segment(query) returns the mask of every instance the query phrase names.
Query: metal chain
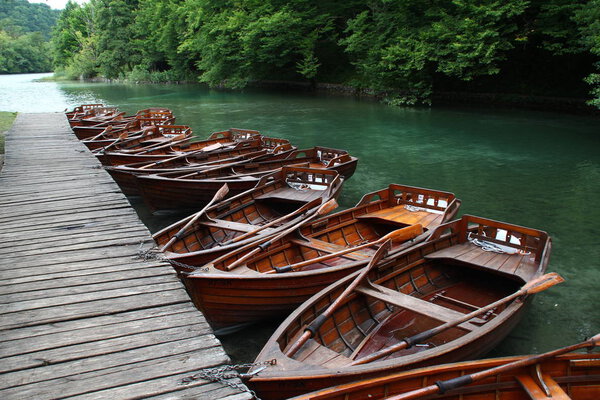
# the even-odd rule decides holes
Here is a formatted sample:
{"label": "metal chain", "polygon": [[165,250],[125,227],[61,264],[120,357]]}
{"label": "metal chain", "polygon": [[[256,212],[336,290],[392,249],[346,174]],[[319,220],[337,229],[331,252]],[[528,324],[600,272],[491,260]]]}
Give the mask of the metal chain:
{"label": "metal chain", "polygon": [[146,250],[142,250],[143,241],[138,251],[136,258],[141,259],[144,261],[155,260],[159,261],[168,262],[173,265],[184,269],[188,269],[196,271],[206,272],[210,271],[208,267],[200,267],[194,266],[187,264],[165,257],[162,252],[159,251],[157,245],[151,248]]}
{"label": "metal chain", "polygon": [[276,359],[266,361],[242,364],[224,365],[218,367],[202,369],[196,374],[186,377],[181,380],[181,384],[186,384],[199,379],[204,379],[213,382],[217,382],[223,385],[228,386],[241,392],[247,392],[251,394],[255,400],[260,400],[256,393],[241,382],[241,380],[235,381],[230,380],[236,378],[241,379],[241,374],[236,370],[245,369],[249,369],[258,366],[265,366],[261,369],[259,369],[251,374],[245,374],[246,376],[253,375],[258,373],[268,366],[276,364]]}

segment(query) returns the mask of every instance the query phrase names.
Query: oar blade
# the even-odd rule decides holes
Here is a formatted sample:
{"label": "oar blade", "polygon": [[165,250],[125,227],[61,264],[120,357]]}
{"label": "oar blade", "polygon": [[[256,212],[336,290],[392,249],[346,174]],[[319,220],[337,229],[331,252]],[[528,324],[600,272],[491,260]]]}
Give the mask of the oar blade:
{"label": "oar blade", "polygon": [[525,292],[525,294],[533,294],[538,293],[563,282],[564,282],[564,278],[558,274],[554,272],[544,275],[529,282],[522,287],[521,291]]}
{"label": "oar blade", "polygon": [[415,238],[423,233],[423,228],[421,224],[414,224],[416,225],[411,225],[391,232],[384,236],[384,238],[389,239],[396,242],[404,242]]}
{"label": "oar blade", "polygon": [[325,215],[336,209],[338,205],[337,201],[334,199],[330,199],[330,200],[321,205],[317,211],[317,215]]}
{"label": "oar blade", "polygon": [[229,188],[227,184],[224,184],[216,193],[214,197],[213,198],[212,203],[222,200],[229,192]]}

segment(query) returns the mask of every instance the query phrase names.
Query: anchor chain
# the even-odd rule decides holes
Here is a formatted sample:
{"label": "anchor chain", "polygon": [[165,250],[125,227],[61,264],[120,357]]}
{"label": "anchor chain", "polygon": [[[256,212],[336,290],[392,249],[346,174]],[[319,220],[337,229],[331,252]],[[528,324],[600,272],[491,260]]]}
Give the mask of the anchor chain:
{"label": "anchor chain", "polygon": [[[200,379],[204,379],[213,382],[217,382],[223,385],[228,386],[241,392],[249,392],[255,400],[260,400],[256,393],[252,390],[246,387],[240,380],[236,381],[231,380],[235,378],[241,379],[243,375],[246,377],[255,375],[270,365],[276,365],[276,359],[266,361],[242,364],[224,365],[217,367],[203,369],[193,375],[186,377],[181,380],[181,384],[186,384]],[[257,366],[263,366],[263,367],[250,374],[240,374],[237,370],[245,369],[249,369]]]}

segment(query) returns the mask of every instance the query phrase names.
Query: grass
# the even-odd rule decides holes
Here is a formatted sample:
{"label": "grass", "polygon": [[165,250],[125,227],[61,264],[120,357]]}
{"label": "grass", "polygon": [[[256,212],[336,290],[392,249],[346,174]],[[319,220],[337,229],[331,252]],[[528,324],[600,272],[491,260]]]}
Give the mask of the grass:
{"label": "grass", "polygon": [[0,111],[0,154],[4,154],[4,135],[7,130],[11,127],[17,114],[16,112],[6,112]]}

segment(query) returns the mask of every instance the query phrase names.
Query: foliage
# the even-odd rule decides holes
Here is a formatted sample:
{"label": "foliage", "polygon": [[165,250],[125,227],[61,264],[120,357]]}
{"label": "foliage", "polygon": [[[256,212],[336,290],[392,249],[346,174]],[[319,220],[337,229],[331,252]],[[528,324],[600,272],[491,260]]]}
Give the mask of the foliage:
{"label": "foliage", "polygon": [[50,53],[50,47],[48,43],[52,28],[60,11],[52,10],[46,4],[32,4],[25,0],[0,0],[0,73],[15,73],[46,72],[52,69]]}
{"label": "foliage", "polygon": [[[574,19],[578,24],[581,33],[583,45],[588,48],[593,55],[600,56],[600,0],[592,0],[579,10],[577,12]],[[600,62],[596,62],[595,66],[598,73],[591,74],[586,78],[586,82],[592,86],[591,94],[593,98],[589,103],[600,109]]]}
{"label": "foliage", "polygon": [[4,134],[12,125],[16,116],[17,112],[8,112],[0,111],[0,154],[4,154]]}
{"label": "foliage", "polygon": [[[53,37],[55,66],[72,76],[96,76],[153,82],[176,81],[192,78],[213,86],[240,88],[252,81],[269,80],[322,81],[347,84],[382,94],[390,104],[428,103],[432,95],[448,86],[448,82],[486,82],[485,77],[496,76],[515,81],[523,79],[520,70],[555,62],[568,63],[570,55],[581,64],[569,69],[580,81],[591,72],[591,65],[582,64],[598,51],[598,0],[451,0],[388,0],[348,1],[322,0],[92,0],[82,6],[70,2],[59,19]],[[551,71],[537,70],[530,73],[546,76],[544,81],[565,80],[555,74],[562,69],[558,67]],[[522,82],[513,86],[528,95],[540,90]],[[587,80],[598,88],[598,75],[590,75]],[[528,56],[536,57],[535,63],[529,63]]]}
{"label": "foliage", "polygon": [[15,37],[0,29],[0,73],[19,73],[46,72],[52,69],[49,44],[44,41],[42,34],[38,32],[25,34]]}
{"label": "foliage", "polygon": [[47,4],[30,3],[26,0],[0,0],[0,27],[10,34],[17,36],[22,34],[38,32],[42,35],[45,40],[50,39],[52,28],[55,24],[60,12],[59,10],[52,10]]}

